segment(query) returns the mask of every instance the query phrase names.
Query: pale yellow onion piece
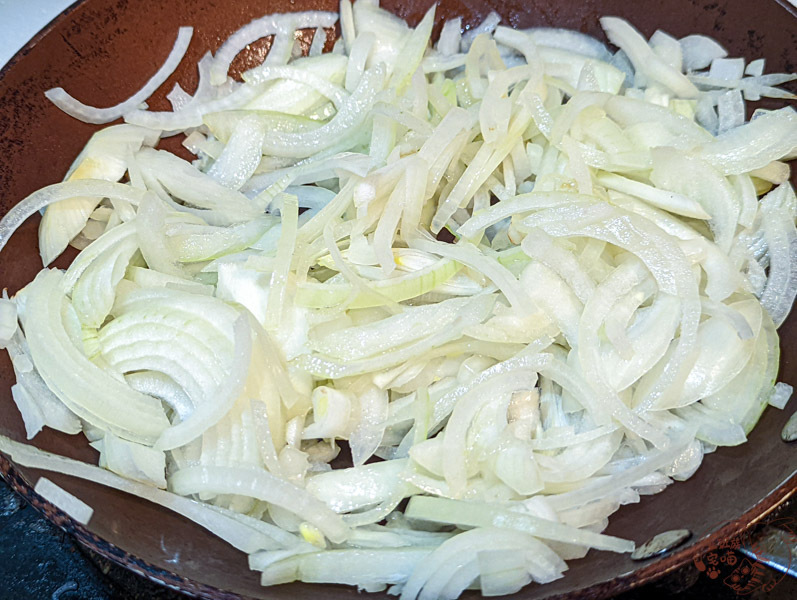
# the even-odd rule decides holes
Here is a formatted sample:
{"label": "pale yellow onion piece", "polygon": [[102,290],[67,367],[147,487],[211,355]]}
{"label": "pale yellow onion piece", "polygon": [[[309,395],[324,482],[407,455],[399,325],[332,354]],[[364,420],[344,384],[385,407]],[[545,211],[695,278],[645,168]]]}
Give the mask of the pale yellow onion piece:
{"label": "pale yellow onion piece", "polygon": [[6,298],[0,298],[0,348],[6,348],[17,330],[18,326],[17,319],[17,308],[14,302]]}
{"label": "pale yellow onion piece", "polygon": [[615,17],[602,17],[600,22],[610,41],[624,50],[634,64],[635,70],[671,89],[678,96],[684,98],[693,98],[699,95],[698,89],[678,70],[669,65],[656,54],[637,30],[626,21]]}
{"label": "pale yellow onion piece", "polygon": [[[66,181],[89,179],[117,182],[123,177],[127,169],[127,157],[140,149],[142,145],[154,145],[159,137],[159,132],[125,124],[107,128],[95,133],[73,164],[67,176]],[[62,253],[69,243],[85,226],[91,214],[102,198],[95,196],[79,196],[62,200],[47,207],[39,227],[39,246],[43,264],[45,267]]]}
{"label": "pale yellow onion piece", "polygon": [[26,306],[26,332],[32,358],[45,382],[68,408],[91,425],[112,431],[121,438],[148,445],[152,445],[169,424],[159,400],[136,392],[93,363],[74,346],[66,331],[61,312],[65,297],[61,289],[63,274],[56,270],[43,270],[28,287]]}
{"label": "pale yellow onion piece", "polygon": [[155,447],[160,450],[170,450],[186,444],[198,437],[205,431],[220,421],[229,411],[243,390],[250,369],[251,351],[251,330],[245,317],[241,316],[235,321],[234,328],[235,352],[230,370],[221,381],[216,391],[209,394],[207,401],[197,407],[193,413],[185,420],[164,431],[158,440]]}
{"label": "pale yellow onion piece", "polygon": [[126,185],[99,180],[91,180],[80,180],[49,185],[29,195],[11,208],[0,221],[0,250],[4,248],[11,236],[21,225],[28,218],[40,210],[54,203],[71,198],[83,196],[89,196],[99,198],[119,198],[137,206],[144,196],[145,192]]}
{"label": "pale yellow onion piece", "polygon": [[449,523],[470,527],[490,527],[507,528],[528,533],[542,539],[567,543],[582,544],[590,547],[617,552],[631,552],[635,546],[634,542],[585,530],[580,530],[564,524],[540,518],[531,514],[499,508],[489,503],[469,502],[451,499],[416,496],[411,499],[406,511],[408,517],[422,520]]}
{"label": "pale yellow onion piece", "polygon": [[112,471],[128,479],[157,487],[162,489],[166,488],[165,470],[166,464],[166,457],[164,453],[153,448],[119,438],[107,431],[101,441],[101,451],[100,464]]}
{"label": "pale yellow onion piece", "polygon": [[11,457],[16,464],[33,468],[61,473],[92,482],[142,498],[169,509],[193,521],[243,552],[250,553],[261,549],[278,547],[267,524],[244,515],[240,515],[137,482],[131,481],[99,467],[40,450],[32,446],[17,442],[4,436],[0,436],[0,451]]}
{"label": "pale yellow onion piece", "polygon": [[87,525],[91,518],[94,512],[93,508],[72,494],[68,492],[45,477],[40,477],[34,487],[34,491],[40,496],[60,509],[68,515],[74,520],[83,525]]}
{"label": "pale yellow onion piece", "polygon": [[234,494],[252,497],[278,506],[298,515],[303,519],[318,527],[332,542],[341,543],[347,538],[349,531],[342,518],[331,510],[322,502],[304,490],[261,469],[242,467],[234,468],[197,466],[182,469],[170,477],[169,485],[176,494],[185,495],[207,492],[219,494]]}

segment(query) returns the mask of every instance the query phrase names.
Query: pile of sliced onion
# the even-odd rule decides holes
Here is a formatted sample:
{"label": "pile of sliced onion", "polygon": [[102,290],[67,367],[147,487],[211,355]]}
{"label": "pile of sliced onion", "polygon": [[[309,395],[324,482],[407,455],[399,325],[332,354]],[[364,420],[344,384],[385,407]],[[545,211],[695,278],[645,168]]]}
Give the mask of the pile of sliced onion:
{"label": "pile of sliced onion", "polygon": [[[141,105],[175,69],[189,45],[191,28],[181,28],[171,55],[139,93],[111,108],[88,107],[58,88],[47,96],[71,115],[92,123],[126,120],[95,133],[63,181],[22,199],[0,222],[0,249],[25,219],[44,209],[39,245],[45,267],[71,243],[82,251],[66,271],[45,268],[12,298],[0,298],[0,345],[10,353],[17,382],[11,390],[31,439],[44,427],[86,436],[100,455],[95,467],[0,437],[0,449],[20,464],[88,479],[150,500],[188,517],[243,551],[266,585],[297,581],[344,584],[415,598],[455,598],[468,587],[496,596],[562,577],[568,561],[595,550],[630,552],[636,542],[601,534],[614,510],[691,476],[709,451],[743,442],[768,404],[783,410],[793,390],[778,379],[778,327],[790,312],[797,290],[797,204],[787,163],[797,148],[797,116],[793,109],[759,110],[746,123],[745,100],[792,97],[777,87],[795,77],[763,74],[763,60],[729,59],[719,43],[699,35],[678,40],[660,31],[647,41],[630,23],[609,16],[600,21],[617,51],[590,37],[562,29],[514,30],[495,13],[463,35],[461,18],[445,23],[437,43],[431,43],[434,7],[414,29],[370,0],[341,1],[341,38],[329,54],[321,52],[337,13],[269,14],[246,25],[198,64],[199,84],[193,95],[175,85],[171,112],[151,112]],[[248,43],[274,35],[265,63],[233,80],[226,70]],[[155,148],[162,137],[179,133],[196,159],[190,162]],[[65,492],[50,495],[87,521],[92,510]],[[295,33],[302,27],[316,30],[309,55],[302,57]],[[352,467],[330,466],[342,451]]]}

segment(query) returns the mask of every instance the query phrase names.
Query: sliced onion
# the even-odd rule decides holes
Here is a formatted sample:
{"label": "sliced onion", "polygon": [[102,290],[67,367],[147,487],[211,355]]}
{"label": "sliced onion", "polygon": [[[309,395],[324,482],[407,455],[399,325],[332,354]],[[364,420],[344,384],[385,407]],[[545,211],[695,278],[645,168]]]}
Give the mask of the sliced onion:
{"label": "sliced onion", "polygon": [[618,552],[630,552],[635,547],[633,542],[570,527],[551,520],[546,520],[519,510],[498,509],[485,504],[439,498],[416,496],[411,499],[406,511],[407,516],[411,518],[455,524],[459,526],[505,528],[528,533],[542,539],[582,545]]}
{"label": "sliced onion", "polygon": [[689,35],[680,40],[683,56],[684,68],[688,71],[695,71],[709,67],[715,59],[727,57],[727,51],[714,40],[708,37],[700,35]]}
{"label": "sliced onion", "polygon": [[216,53],[210,71],[210,80],[213,85],[222,85],[227,79],[227,71],[234,58],[246,47],[257,40],[271,35],[287,33],[293,34],[293,30],[311,27],[319,27],[328,28],[333,26],[337,20],[337,14],[329,12],[308,11],[286,15],[269,15],[255,20],[244,26],[228,37]]}
{"label": "sliced onion", "polygon": [[772,394],[769,399],[769,404],[779,409],[784,409],[793,393],[793,387],[787,384],[779,382],[775,384]]}
{"label": "sliced onion", "polygon": [[177,68],[188,48],[193,34],[193,27],[179,27],[177,38],[167,59],[159,69],[141,89],[128,99],[114,106],[106,108],[97,108],[86,105],[75,99],[62,88],[53,88],[45,92],[46,97],[62,110],[71,116],[84,122],[97,124],[108,123],[125,115],[132,110],[137,108],[159,88]]}
{"label": "sliced onion", "polygon": [[684,98],[692,98],[698,96],[698,90],[684,75],[661,60],[650,48],[639,32],[623,20],[613,17],[603,17],[600,21],[610,41],[624,50],[629,57],[637,73],[642,73],[672,90],[677,95]]}
{"label": "sliced onion", "polygon": [[274,539],[260,531],[262,522],[192,500],[143,484],[131,481],[101,468],[68,458],[42,451],[34,447],[19,443],[5,437],[0,437],[0,450],[10,456],[18,464],[28,467],[57,472],[90,481],[140,497],[174,511],[204,527],[222,539],[244,552],[253,552],[261,549],[275,546]]}
{"label": "sliced onion", "polygon": [[319,500],[303,490],[262,470],[249,468],[230,469],[222,467],[190,467],[181,470],[171,476],[169,483],[174,492],[180,495],[196,494],[201,492],[228,493],[250,496],[274,504],[299,515],[309,522],[315,525],[333,542],[343,542],[348,534],[348,529],[341,518]]}
{"label": "sliced onion", "polygon": [[168,424],[162,408],[155,399],[133,391],[107,372],[88,360],[73,344],[69,338],[61,314],[64,295],[59,292],[63,277],[59,271],[43,271],[37,278],[28,300],[26,324],[26,333],[33,360],[39,367],[41,376],[63,403],[90,424],[107,428],[125,439],[151,445]]}
{"label": "sliced onion", "polygon": [[34,487],[34,492],[63,511],[75,521],[83,525],[87,525],[93,515],[94,509],[45,477],[40,477]]}

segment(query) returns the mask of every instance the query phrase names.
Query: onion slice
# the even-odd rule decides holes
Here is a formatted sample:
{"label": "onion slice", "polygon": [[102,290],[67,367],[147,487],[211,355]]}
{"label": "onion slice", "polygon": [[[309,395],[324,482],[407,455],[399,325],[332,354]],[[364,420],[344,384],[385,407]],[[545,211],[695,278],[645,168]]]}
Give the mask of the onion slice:
{"label": "onion slice", "polygon": [[53,88],[45,92],[46,97],[59,108],[71,116],[86,123],[101,124],[112,122],[137,108],[155,92],[169,77],[177,68],[188,48],[193,34],[193,27],[180,27],[173,47],[164,63],[142,88],[126,100],[112,107],[102,108],[94,107],[84,104],[73,97],[62,88]]}

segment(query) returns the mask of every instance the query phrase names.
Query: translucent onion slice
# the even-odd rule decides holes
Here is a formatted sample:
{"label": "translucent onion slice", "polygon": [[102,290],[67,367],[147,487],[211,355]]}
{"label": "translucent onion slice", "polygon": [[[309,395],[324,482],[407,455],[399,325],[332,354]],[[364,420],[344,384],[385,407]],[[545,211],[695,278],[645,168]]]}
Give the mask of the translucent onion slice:
{"label": "translucent onion slice", "polygon": [[113,376],[90,361],[73,344],[68,335],[61,315],[62,305],[65,299],[61,289],[63,275],[57,270],[46,270],[41,272],[29,287],[27,302],[26,334],[32,357],[43,379],[64,404],[77,415],[92,425],[110,430],[123,439],[151,445],[169,424],[159,401],[134,391]]}
{"label": "translucent onion slice", "polygon": [[502,549],[513,549],[524,554],[526,567],[536,582],[547,582],[560,578],[567,565],[549,548],[530,535],[520,532],[490,528],[476,528],[460,534],[443,543],[415,569],[403,588],[400,600],[414,600],[419,597],[428,598],[455,598],[479,576],[477,553]]}
{"label": "translucent onion slice", "polygon": [[214,85],[222,85],[227,79],[227,73],[230,65],[235,57],[248,45],[262,38],[277,34],[293,34],[293,30],[311,27],[319,27],[328,28],[333,26],[337,20],[337,14],[329,12],[308,11],[286,15],[269,15],[256,19],[244,26],[228,37],[216,53],[210,69],[210,82]]}
{"label": "translucent onion slice", "polygon": [[66,182],[47,186],[33,193],[18,203],[4,215],[0,223],[0,250],[4,248],[11,236],[25,220],[42,209],[54,203],[76,197],[113,198],[119,198],[137,206],[146,193],[127,185],[104,181],[87,179]]}
{"label": "translucent onion slice", "polygon": [[431,497],[415,496],[410,501],[405,513],[409,518],[453,524],[470,527],[490,527],[505,528],[528,533],[542,539],[582,545],[617,552],[631,552],[634,548],[634,542],[585,530],[581,530],[553,521],[545,520],[518,510],[509,510],[497,508],[484,503],[471,502]]}
{"label": "translucent onion slice", "polygon": [[303,490],[260,469],[247,468],[203,467],[188,467],[177,472],[170,477],[169,482],[171,489],[180,496],[208,492],[219,494],[234,494],[250,496],[278,506],[296,514],[317,527],[333,542],[339,543],[344,541],[348,535],[348,529],[342,519],[322,502]]}
{"label": "translucent onion slice", "polygon": [[70,517],[77,522],[83,525],[87,525],[93,515],[94,509],[78,498],[46,478],[40,477],[34,487],[34,490],[37,494],[63,511]]}
{"label": "translucent onion slice", "polygon": [[22,444],[0,435],[0,450],[11,457],[16,463],[28,467],[61,473],[89,481],[145,499],[169,509],[193,521],[240,550],[249,553],[266,548],[280,547],[269,534],[260,531],[261,526],[268,531],[265,523],[162,490],[124,478],[99,467],[40,450],[28,445]]}
{"label": "translucent onion slice", "polygon": [[412,547],[414,548],[342,549],[303,553],[275,562],[264,568],[261,578],[261,585],[274,585],[298,581],[309,583],[331,583],[356,586],[367,591],[378,591],[388,584],[403,584],[418,564],[432,552],[432,547]]}
{"label": "translucent onion slice", "polygon": [[198,437],[205,431],[217,423],[230,409],[242,391],[250,368],[251,350],[251,332],[244,317],[239,317],[233,326],[234,336],[234,354],[230,370],[220,382],[216,391],[209,396],[213,401],[208,401],[197,407],[195,411],[185,420],[164,431],[154,447],[160,450],[169,450],[186,444]]}
{"label": "translucent onion slice", "polygon": [[599,20],[610,41],[624,50],[633,64],[635,71],[643,73],[649,78],[662,84],[670,89],[679,96],[685,98],[692,98],[698,96],[698,90],[682,73],[664,62],[659,56],[654,53],[640,33],[624,20],[613,17],[604,17]]}
{"label": "translucent onion slice", "polygon": [[45,92],[46,97],[62,110],[71,116],[84,122],[97,124],[108,123],[123,116],[140,105],[152,95],[168,78],[176,69],[188,49],[193,33],[193,27],[179,27],[177,38],[171,51],[165,62],[143,87],[128,99],[114,106],[106,108],[97,108],[86,105],[75,99],[62,88],[53,88]]}

